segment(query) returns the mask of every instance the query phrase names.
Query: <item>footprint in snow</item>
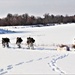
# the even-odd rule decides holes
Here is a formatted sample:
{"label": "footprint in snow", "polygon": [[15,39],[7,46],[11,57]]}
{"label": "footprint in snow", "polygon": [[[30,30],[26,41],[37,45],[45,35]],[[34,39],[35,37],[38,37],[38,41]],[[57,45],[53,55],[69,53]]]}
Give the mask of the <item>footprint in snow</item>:
{"label": "footprint in snow", "polygon": [[25,62],[19,62],[21,63],[17,63],[15,66],[21,65]]}
{"label": "footprint in snow", "polygon": [[25,63],[28,63],[33,62],[33,60],[30,60]]}
{"label": "footprint in snow", "polygon": [[43,59],[45,59],[49,58],[49,56],[48,56]]}
{"label": "footprint in snow", "polygon": [[0,73],[0,75],[3,75],[9,72],[7,71]]}
{"label": "footprint in snow", "polygon": [[12,65],[8,65],[7,68],[7,70],[9,70],[13,68],[13,66]]}
{"label": "footprint in snow", "polygon": [[37,59],[37,61],[42,60],[42,58],[38,58],[40,59]]}

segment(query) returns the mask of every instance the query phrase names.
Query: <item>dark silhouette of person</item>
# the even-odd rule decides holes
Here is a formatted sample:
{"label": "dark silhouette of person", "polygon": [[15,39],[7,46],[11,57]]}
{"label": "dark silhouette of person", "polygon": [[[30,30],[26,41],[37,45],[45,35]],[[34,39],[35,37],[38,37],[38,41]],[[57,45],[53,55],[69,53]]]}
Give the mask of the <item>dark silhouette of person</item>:
{"label": "dark silhouette of person", "polygon": [[2,38],[2,46],[4,47],[6,47],[4,46],[9,47],[9,45],[10,39],[6,37],[7,38]]}
{"label": "dark silhouette of person", "polygon": [[17,37],[16,39],[16,43],[19,49],[20,47],[21,49],[21,44],[23,40],[22,39],[21,37]]}
{"label": "dark silhouette of person", "polygon": [[34,49],[34,45],[32,44],[36,41],[31,37],[28,37],[27,40],[28,49]]}

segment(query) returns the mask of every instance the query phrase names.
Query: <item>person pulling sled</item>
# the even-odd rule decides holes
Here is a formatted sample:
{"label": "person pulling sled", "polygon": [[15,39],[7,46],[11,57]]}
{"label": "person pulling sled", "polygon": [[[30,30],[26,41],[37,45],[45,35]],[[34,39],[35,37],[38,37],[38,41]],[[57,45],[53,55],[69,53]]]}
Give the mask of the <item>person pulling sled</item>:
{"label": "person pulling sled", "polygon": [[2,38],[2,46],[5,47],[9,47],[9,45],[10,39],[6,37],[7,38]]}
{"label": "person pulling sled", "polygon": [[20,47],[21,49],[21,44],[23,40],[22,39],[21,37],[17,37],[16,39],[16,43],[19,49]]}
{"label": "person pulling sled", "polygon": [[33,44],[35,41],[33,38],[29,37],[28,36],[27,41],[28,49],[34,49],[34,45]]}

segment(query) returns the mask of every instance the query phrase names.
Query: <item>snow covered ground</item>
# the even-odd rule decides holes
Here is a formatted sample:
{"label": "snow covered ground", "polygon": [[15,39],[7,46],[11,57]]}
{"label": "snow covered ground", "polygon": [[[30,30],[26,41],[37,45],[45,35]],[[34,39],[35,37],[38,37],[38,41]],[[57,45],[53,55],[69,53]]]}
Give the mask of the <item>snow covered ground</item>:
{"label": "snow covered ground", "polygon": [[[1,31],[0,38],[0,46],[1,44],[0,49],[0,75],[8,75],[8,74],[10,75],[15,74],[13,75],[24,74],[36,74],[34,75],[41,74],[45,74],[43,75],[51,74],[51,75],[55,74],[60,75],[71,74],[75,74],[75,60],[74,62],[75,55],[75,51],[71,49],[71,51],[64,51],[66,50],[57,51],[57,45],[60,44],[72,44],[73,42],[73,40],[75,36],[75,24],[63,24],[61,25],[52,26],[42,27],[30,27],[22,26],[16,27],[18,26],[8,27],[10,26],[4,27],[0,27],[0,33]],[[28,36],[29,38],[29,36],[34,38],[35,40],[34,46],[34,50],[31,50],[27,49],[26,40]],[[1,41],[2,37],[9,37],[10,39],[10,48],[2,48]],[[15,43],[16,41],[16,37],[22,37],[23,41],[22,44],[22,48],[18,49],[18,48]],[[3,35],[2,33],[3,31]]]}

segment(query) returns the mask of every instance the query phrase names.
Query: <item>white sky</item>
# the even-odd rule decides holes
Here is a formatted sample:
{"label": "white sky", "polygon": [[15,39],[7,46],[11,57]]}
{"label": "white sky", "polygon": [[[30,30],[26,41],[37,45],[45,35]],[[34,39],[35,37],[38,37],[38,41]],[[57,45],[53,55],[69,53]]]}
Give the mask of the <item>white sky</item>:
{"label": "white sky", "polygon": [[70,15],[74,15],[75,13],[75,8],[74,10],[75,4],[75,0],[0,0],[0,17],[6,16],[8,13],[17,14],[21,14],[28,13],[30,15],[35,15],[33,16],[39,15],[37,16],[42,16],[46,13],[48,13],[56,15],[61,15],[59,14],[63,15],[67,15],[65,14]]}

